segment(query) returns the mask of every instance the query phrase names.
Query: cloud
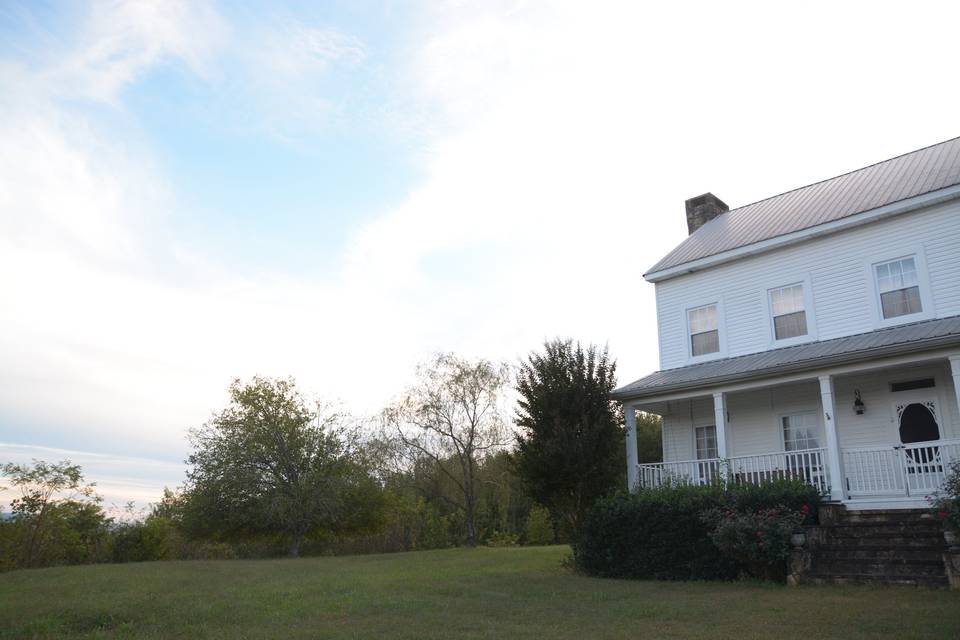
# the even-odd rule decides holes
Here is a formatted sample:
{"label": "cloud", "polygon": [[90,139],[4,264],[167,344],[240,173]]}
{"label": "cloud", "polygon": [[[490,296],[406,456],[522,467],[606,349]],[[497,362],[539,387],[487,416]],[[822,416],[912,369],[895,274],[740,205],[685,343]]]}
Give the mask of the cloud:
{"label": "cloud", "polygon": [[[512,361],[554,335],[610,344],[624,381],[657,367],[653,293],[640,274],[685,234],[682,200],[710,188],[734,205],[949,136],[957,94],[936,67],[914,69],[914,82],[940,91],[924,103],[925,119],[892,130],[896,114],[916,107],[914,95],[892,93],[881,105],[867,95],[903,69],[902,50],[874,51],[876,63],[853,74],[830,70],[850,49],[838,36],[860,18],[840,11],[819,47],[807,46],[816,13],[791,17],[798,30],[758,34],[748,10],[700,7],[695,16],[633,4],[595,7],[507,3],[429,5],[416,9],[384,75],[390,78],[363,116],[384,112],[384,136],[400,127],[423,166],[406,199],[355,229],[345,247],[329,260],[337,267],[321,276],[272,271],[240,276],[167,225],[168,214],[185,205],[123,109],[126,89],[164,64],[186,70],[218,98],[208,118],[223,112],[226,130],[239,125],[286,140],[340,125],[355,103],[348,76],[361,76],[382,51],[340,29],[288,17],[227,19],[215,6],[191,3],[98,5],[68,48],[50,52],[45,64],[6,61],[0,68],[0,384],[2,439],[161,460],[178,466],[185,454],[184,432],[226,401],[225,388],[233,376],[294,375],[305,390],[344,401],[356,413],[374,412],[406,384],[415,363],[437,349]],[[949,20],[917,25],[932,31],[930,59],[949,60]],[[816,91],[799,91],[798,77],[817,71]]]}

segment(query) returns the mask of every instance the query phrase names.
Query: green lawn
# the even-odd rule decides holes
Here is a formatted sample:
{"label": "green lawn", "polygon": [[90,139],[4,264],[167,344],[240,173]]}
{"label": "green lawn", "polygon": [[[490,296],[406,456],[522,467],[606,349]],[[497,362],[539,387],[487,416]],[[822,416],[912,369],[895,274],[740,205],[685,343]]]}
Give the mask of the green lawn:
{"label": "green lawn", "polygon": [[58,568],[0,574],[0,638],[547,638],[777,638],[960,638],[960,593],[909,588],[798,588],[751,584],[667,583],[592,579],[575,575],[559,566],[566,547],[434,551],[386,555],[290,560],[167,562]]}

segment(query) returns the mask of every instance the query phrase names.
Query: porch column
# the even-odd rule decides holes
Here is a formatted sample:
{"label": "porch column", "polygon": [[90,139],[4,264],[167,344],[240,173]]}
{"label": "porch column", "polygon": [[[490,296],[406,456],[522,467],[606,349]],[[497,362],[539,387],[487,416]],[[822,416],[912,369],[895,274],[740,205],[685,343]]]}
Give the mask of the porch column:
{"label": "porch column", "polygon": [[638,456],[636,426],[636,408],[625,403],[624,408],[624,412],[626,431],[626,451],[628,491],[635,492],[638,487]]}
{"label": "porch column", "polygon": [[951,369],[955,392],[955,396],[957,401],[958,407],[960,407],[960,354],[955,354],[948,357]]}
{"label": "porch column", "polygon": [[725,394],[721,392],[713,394],[714,409],[715,415],[715,425],[717,444],[718,457],[722,460],[728,459],[726,435],[726,411]]}
{"label": "porch column", "polygon": [[830,499],[836,501],[844,500],[844,481],[841,469],[839,443],[836,427],[835,416],[834,390],[832,376],[827,375],[819,377],[822,405],[824,416],[828,463],[830,476]]}

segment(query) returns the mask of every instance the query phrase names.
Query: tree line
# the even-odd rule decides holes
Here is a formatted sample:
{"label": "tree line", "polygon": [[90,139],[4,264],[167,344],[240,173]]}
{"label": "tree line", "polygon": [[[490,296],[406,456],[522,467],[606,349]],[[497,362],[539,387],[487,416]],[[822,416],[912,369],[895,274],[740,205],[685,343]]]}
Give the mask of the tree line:
{"label": "tree line", "polygon": [[[114,519],[107,516],[94,486],[86,482],[79,466],[64,462],[3,465],[2,472],[16,496],[11,502],[11,513],[0,522],[0,569],[75,563],[395,551],[478,545],[550,544],[575,540],[585,511],[599,498],[625,488],[625,455],[622,411],[608,396],[615,385],[616,365],[605,349],[554,339],[515,367],[442,353],[417,367],[415,381],[373,420],[360,425],[331,405],[306,399],[293,380],[258,377],[229,385],[229,403],[204,424],[190,430],[187,481],[176,491],[168,490],[147,512]],[[660,459],[660,419],[640,414],[638,422],[641,461]]]}

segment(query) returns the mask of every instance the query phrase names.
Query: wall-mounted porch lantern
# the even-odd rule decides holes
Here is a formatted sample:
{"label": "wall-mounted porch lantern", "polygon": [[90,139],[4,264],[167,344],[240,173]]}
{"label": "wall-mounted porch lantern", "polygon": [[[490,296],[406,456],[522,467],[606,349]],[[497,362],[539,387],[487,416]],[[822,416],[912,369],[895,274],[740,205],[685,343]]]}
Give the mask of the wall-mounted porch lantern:
{"label": "wall-mounted porch lantern", "polygon": [[860,390],[856,389],[854,392],[855,396],[854,405],[854,410],[857,415],[862,415],[865,411],[865,405],[862,400]]}

